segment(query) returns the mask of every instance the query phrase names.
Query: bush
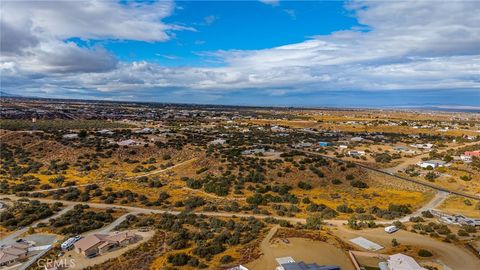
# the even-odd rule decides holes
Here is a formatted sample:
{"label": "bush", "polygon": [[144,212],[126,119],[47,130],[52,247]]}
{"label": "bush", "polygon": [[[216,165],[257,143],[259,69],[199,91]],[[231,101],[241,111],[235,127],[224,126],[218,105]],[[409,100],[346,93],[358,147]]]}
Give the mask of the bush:
{"label": "bush", "polygon": [[418,255],[421,257],[431,257],[434,255],[429,251],[424,249],[420,249],[418,252]]}
{"label": "bush", "polygon": [[229,255],[225,255],[221,257],[220,262],[220,263],[225,264],[229,263],[233,261],[233,258]]}

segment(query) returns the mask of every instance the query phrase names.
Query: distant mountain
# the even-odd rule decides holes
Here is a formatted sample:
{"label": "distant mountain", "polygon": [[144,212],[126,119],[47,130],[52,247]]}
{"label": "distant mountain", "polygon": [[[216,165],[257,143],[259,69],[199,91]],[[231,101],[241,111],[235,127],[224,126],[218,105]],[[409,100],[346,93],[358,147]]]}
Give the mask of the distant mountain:
{"label": "distant mountain", "polygon": [[21,97],[23,96],[19,95],[9,93],[2,91],[0,91],[0,97]]}

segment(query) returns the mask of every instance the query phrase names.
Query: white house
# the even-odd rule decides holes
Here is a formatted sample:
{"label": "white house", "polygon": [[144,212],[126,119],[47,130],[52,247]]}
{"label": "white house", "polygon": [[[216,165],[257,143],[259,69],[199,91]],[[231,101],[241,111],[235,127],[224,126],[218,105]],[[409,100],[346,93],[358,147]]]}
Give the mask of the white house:
{"label": "white house", "polygon": [[364,138],[360,137],[352,137],[350,140],[350,141],[355,142],[360,142],[364,140]]}
{"label": "white house", "polygon": [[78,134],[73,133],[71,134],[64,134],[62,137],[62,138],[67,139],[74,139],[78,138]]}
{"label": "white house", "polygon": [[226,143],[226,140],[224,139],[219,138],[217,139],[216,139],[208,143],[210,145],[222,145]]}
{"label": "white house", "polygon": [[462,161],[468,163],[468,162],[472,162],[472,156],[466,155],[461,155],[460,158]]}
{"label": "white house", "polygon": [[423,168],[428,168],[430,165],[433,168],[441,167],[445,166],[446,162],[441,160],[428,160],[430,161],[425,161],[418,163],[418,167],[419,166]]}
{"label": "white house", "polygon": [[126,139],[128,140],[125,140],[117,142],[118,145],[121,146],[128,146],[137,144],[137,142],[136,141],[131,139]]}
{"label": "white house", "polygon": [[352,151],[348,151],[348,155],[353,156],[361,156],[365,155],[365,151],[355,150],[350,150]]}
{"label": "white house", "polygon": [[434,146],[432,145],[434,144],[428,143],[424,144],[413,144],[409,146],[420,149],[430,149]]}

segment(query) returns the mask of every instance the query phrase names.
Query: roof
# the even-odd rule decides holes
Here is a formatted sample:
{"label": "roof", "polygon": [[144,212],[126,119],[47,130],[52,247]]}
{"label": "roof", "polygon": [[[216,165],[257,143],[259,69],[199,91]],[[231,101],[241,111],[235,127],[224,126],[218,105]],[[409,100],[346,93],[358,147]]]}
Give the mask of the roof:
{"label": "roof", "polygon": [[2,264],[8,262],[9,262],[18,258],[18,256],[13,255],[6,253],[2,251],[0,251],[0,264]]}
{"label": "roof", "polygon": [[315,263],[311,264],[306,264],[303,262],[291,262],[293,263],[288,263],[282,264],[283,269],[286,270],[340,270],[342,269],[338,266],[322,266]]}
{"label": "roof", "polygon": [[87,250],[104,241],[106,241],[104,239],[108,237],[108,235],[102,234],[91,234],[78,241],[74,244],[75,248],[83,250]]}
{"label": "roof", "polygon": [[136,236],[133,232],[127,231],[125,232],[117,232],[113,234],[108,236],[107,239],[108,240],[110,241],[121,242],[125,240],[132,239],[130,238],[135,238]]}
{"label": "roof", "polygon": [[281,258],[276,258],[277,263],[280,265],[281,265],[288,263],[292,263],[296,261],[291,257],[279,257]]}
{"label": "roof", "polygon": [[100,248],[105,246],[111,244],[119,243],[125,240],[131,239],[136,237],[137,235],[129,231],[124,232],[116,232],[112,234],[106,235],[108,234],[93,234],[89,235],[78,241],[74,244],[75,248],[83,250],[87,250],[97,245]]}
{"label": "roof", "polygon": [[388,263],[387,261],[389,269],[394,270],[426,270],[426,269],[420,266],[412,257],[400,253],[389,256]]}

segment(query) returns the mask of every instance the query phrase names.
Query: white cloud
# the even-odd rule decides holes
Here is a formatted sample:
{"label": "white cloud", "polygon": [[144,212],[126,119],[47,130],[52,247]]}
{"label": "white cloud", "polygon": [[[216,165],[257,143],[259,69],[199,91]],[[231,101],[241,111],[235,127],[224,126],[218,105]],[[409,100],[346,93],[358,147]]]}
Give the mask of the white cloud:
{"label": "white cloud", "polygon": [[270,5],[274,5],[275,6],[279,4],[280,0],[258,0],[262,3]]}
{"label": "white cloud", "polygon": [[209,15],[209,16],[204,17],[204,22],[206,25],[210,25],[214,23],[214,22],[218,20],[218,17],[217,17],[213,15]]}
{"label": "white cloud", "polygon": [[106,39],[123,40],[132,40],[152,42],[165,41],[171,38],[170,31],[179,30],[192,30],[191,28],[162,22],[163,19],[172,13],[174,6],[172,1],[163,1],[152,3],[142,3],[128,2],[124,4],[112,1],[98,1],[90,0],[86,1],[3,1],[1,12],[1,62],[15,62],[19,69],[28,72],[51,73],[76,72],[104,72],[115,68],[117,61],[113,55],[98,47],[91,48],[81,47],[73,42],[64,42],[71,38],[79,38],[83,40],[102,40]]}
{"label": "white cloud", "polygon": [[[72,89],[87,89],[91,95],[115,95],[124,96],[137,93],[155,93],[192,91],[211,96],[218,96],[236,90],[263,91],[274,96],[300,92],[311,92],[327,90],[354,90],[457,89],[480,89],[480,4],[476,2],[435,2],[431,1],[417,2],[404,1],[396,2],[387,1],[363,2],[349,2],[348,6],[368,31],[355,29],[336,32],[329,35],[315,36],[303,42],[261,50],[238,50],[209,52],[204,54],[217,59],[225,65],[218,67],[164,67],[150,62],[118,63],[106,52],[100,48],[90,49],[83,55],[84,48],[77,48],[75,44],[60,42],[50,37],[46,43],[41,36],[35,35],[36,39],[23,38],[17,29],[9,30],[17,35],[24,49],[22,55],[5,57],[0,65],[6,86],[13,89],[22,83],[25,89],[37,88],[70,90],[65,88],[66,84]],[[120,29],[78,30],[74,27],[72,34],[76,31],[89,37],[130,38],[142,36],[146,41],[155,37],[161,39],[163,35],[155,35],[148,31],[128,33]],[[158,18],[159,14],[151,15],[145,7],[137,11],[145,21],[137,23],[148,25],[153,17]],[[99,60],[96,71],[79,68],[63,58],[72,59],[82,67],[87,68],[90,61]],[[49,35],[63,35],[69,31],[63,28],[52,30]],[[31,25],[32,31],[39,31],[33,25],[45,25],[32,20],[22,25]],[[178,28],[175,26],[167,26],[159,21],[160,26],[152,29]],[[159,8],[163,17],[168,15],[167,8]],[[41,77],[29,76],[32,72],[40,73]],[[60,77],[54,73],[68,72]],[[137,26],[132,29],[144,29]],[[168,30],[164,32],[168,39]]]}

